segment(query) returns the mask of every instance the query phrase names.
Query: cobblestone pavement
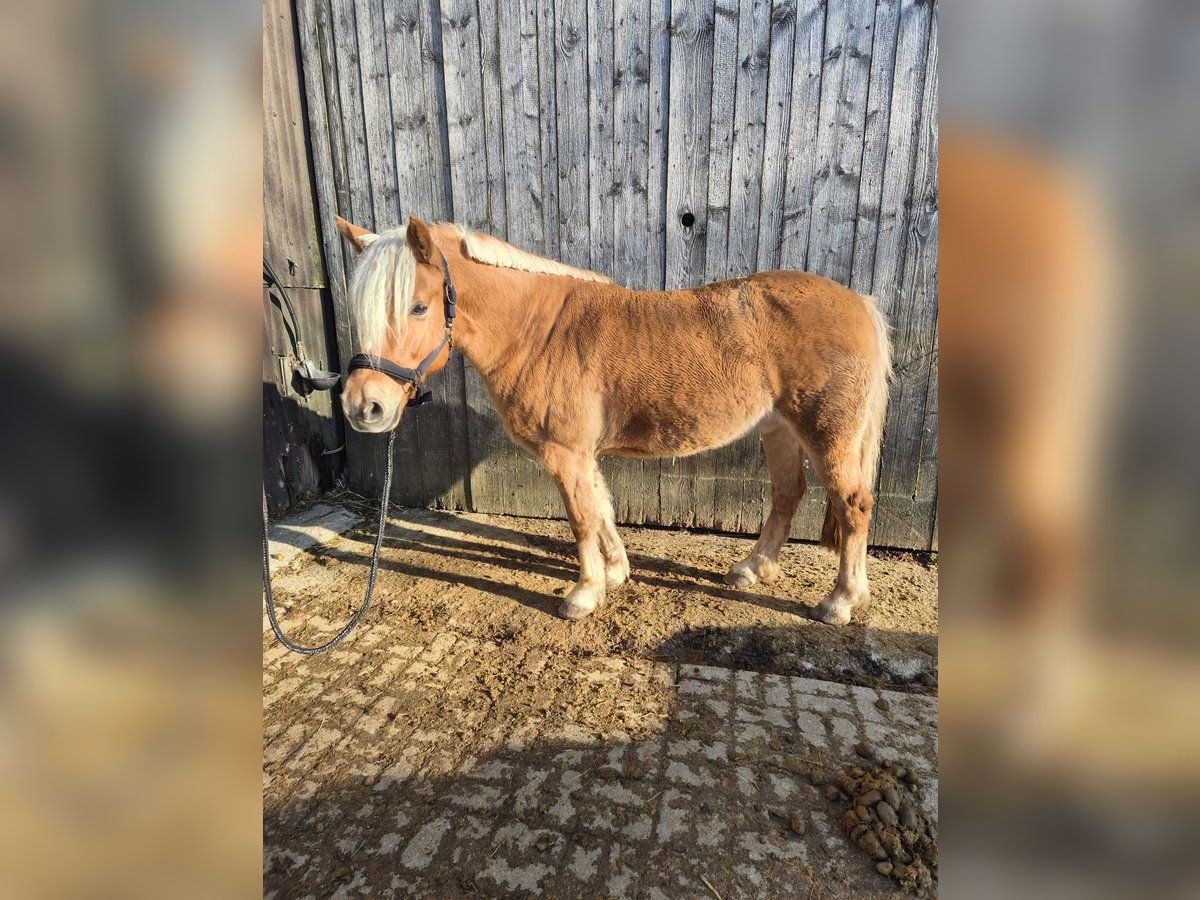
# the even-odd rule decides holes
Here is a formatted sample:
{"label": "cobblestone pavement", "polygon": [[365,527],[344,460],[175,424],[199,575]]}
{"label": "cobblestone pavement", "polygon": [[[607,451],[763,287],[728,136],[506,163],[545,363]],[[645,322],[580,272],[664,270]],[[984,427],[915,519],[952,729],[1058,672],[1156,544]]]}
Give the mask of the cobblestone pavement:
{"label": "cobblestone pavement", "polygon": [[294,657],[267,639],[264,657],[264,878],[267,897],[387,896],[720,897],[887,897],[895,888],[839,830],[840,808],[811,784],[810,769],[836,775],[855,764],[855,743],[869,739],[884,759],[900,759],[924,775],[926,809],[936,814],[936,698],[800,678],[636,659],[586,657],[442,633],[409,633],[383,622],[358,635],[346,648],[315,658]]}

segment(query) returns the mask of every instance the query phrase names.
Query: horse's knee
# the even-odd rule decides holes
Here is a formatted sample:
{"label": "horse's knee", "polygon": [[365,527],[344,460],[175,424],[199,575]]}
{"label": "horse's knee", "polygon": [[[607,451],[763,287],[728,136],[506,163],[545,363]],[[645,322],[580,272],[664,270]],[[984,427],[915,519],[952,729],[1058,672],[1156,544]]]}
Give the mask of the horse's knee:
{"label": "horse's knee", "polygon": [[871,492],[865,489],[861,489],[850,493],[842,498],[842,514],[846,529],[848,533],[853,533],[865,531],[869,524],[874,502]]}

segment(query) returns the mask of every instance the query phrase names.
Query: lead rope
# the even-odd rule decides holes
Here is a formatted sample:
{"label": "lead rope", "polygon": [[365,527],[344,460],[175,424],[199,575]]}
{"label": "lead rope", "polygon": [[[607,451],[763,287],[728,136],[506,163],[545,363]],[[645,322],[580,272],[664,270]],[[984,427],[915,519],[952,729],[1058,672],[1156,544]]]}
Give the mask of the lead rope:
{"label": "lead rope", "polygon": [[393,429],[388,436],[385,470],[377,533],[371,560],[370,570],[365,594],[361,605],[350,621],[339,633],[326,643],[315,647],[305,647],[295,643],[285,636],[277,620],[270,578],[269,559],[269,524],[265,484],[263,490],[263,582],[267,614],[274,634],[287,649],[303,655],[313,655],[327,651],[345,639],[360,621],[366,612],[374,589],[378,570],[378,565],[389,503],[393,463],[392,453],[395,434]]}

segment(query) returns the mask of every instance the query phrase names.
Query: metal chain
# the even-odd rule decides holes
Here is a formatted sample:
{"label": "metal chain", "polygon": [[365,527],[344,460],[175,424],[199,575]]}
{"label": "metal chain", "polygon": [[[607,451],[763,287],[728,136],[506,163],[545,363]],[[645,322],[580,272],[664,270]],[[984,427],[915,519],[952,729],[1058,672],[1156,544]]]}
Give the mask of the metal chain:
{"label": "metal chain", "polygon": [[304,655],[313,655],[327,651],[345,639],[360,621],[366,612],[374,589],[378,570],[378,565],[389,503],[393,463],[393,447],[395,435],[394,429],[388,436],[385,470],[377,533],[371,560],[368,582],[362,604],[349,622],[339,633],[326,643],[316,647],[306,647],[296,644],[284,635],[277,619],[270,578],[269,559],[269,524],[265,484],[263,490],[263,580],[266,608],[271,627],[279,641],[289,650]]}

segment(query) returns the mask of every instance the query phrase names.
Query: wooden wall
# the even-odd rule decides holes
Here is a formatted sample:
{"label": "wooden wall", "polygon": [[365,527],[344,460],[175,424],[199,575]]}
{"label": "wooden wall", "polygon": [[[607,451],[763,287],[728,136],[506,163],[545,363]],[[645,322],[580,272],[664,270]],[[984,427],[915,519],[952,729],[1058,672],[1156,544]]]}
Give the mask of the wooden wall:
{"label": "wooden wall", "polygon": [[[333,212],[376,230],[400,224],[409,213],[494,234],[539,254],[608,273],[631,288],[675,288],[777,267],[812,270],[876,296],[894,329],[896,371],[877,493],[874,544],[925,549],[934,541],[937,480],[937,121],[937,5],[933,0],[624,0],[294,0],[315,190],[315,227],[324,252],[341,360],[352,352],[344,308],[350,256],[333,227]],[[538,464],[509,443],[471,365],[458,357],[435,382],[438,403],[409,411],[397,438],[395,502],[537,516],[561,516],[561,502]],[[754,533],[764,518],[770,487],[756,436],[687,460],[604,460],[620,520]],[[350,485],[368,494],[378,489],[383,439],[346,432]],[[795,537],[816,537],[825,498],[810,471],[810,490],[796,519]]]}
{"label": "wooden wall", "polygon": [[[291,0],[264,0],[264,256],[287,289],[310,357],[323,369],[336,369],[335,319],[327,281],[313,189],[312,164],[307,138],[308,120],[304,107],[297,37]],[[277,292],[264,292],[263,412],[264,416],[264,481],[272,514],[281,513],[333,487],[343,471],[343,424],[329,392],[304,393],[303,383],[294,378],[287,361],[293,352]]]}

